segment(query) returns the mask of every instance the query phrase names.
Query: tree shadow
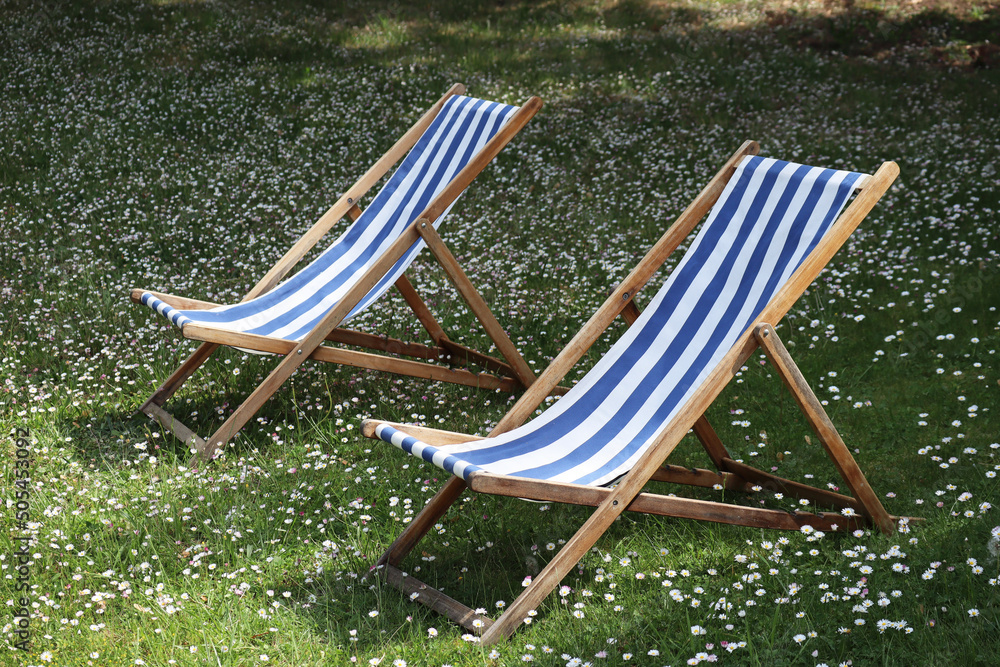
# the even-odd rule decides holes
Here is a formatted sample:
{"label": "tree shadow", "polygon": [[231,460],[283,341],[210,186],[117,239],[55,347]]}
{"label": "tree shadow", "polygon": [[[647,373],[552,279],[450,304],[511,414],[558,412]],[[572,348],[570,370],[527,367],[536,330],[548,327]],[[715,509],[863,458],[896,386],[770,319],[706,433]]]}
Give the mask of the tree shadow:
{"label": "tree shadow", "polygon": [[[602,8],[593,4],[507,0],[467,4],[450,0],[419,7],[387,1],[350,5],[334,17],[318,7],[304,2],[326,20],[325,35],[357,57],[384,63],[435,58],[438,53],[462,54],[460,64],[482,71],[558,67],[564,71],[598,73],[628,68],[637,56],[656,59],[687,51],[689,56],[704,55],[688,41],[693,36],[709,41],[723,38],[768,36],[798,51],[839,52],[852,57],[884,58],[891,53],[905,52],[908,58],[928,64],[981,68],[1000,67],[1000,46],[990,42],[1000,31],[1000,5],[966,7],[937,4],[906,12],[898,7],[859,7],[851,0],[810,9],[765,4],[760,11],[747,13],[747,20],[727,21],[723,9],[626,0]],[[636,54],[630,45],[636,41],[648,44],[647,52]]]}

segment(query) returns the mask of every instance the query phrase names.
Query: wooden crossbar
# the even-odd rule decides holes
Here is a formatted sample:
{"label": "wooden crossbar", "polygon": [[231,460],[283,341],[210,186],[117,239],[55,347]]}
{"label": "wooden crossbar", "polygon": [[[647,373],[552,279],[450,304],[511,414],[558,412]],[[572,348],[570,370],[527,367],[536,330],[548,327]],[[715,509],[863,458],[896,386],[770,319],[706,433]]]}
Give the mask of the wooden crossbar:
{"label": "wooden crossbar", "polygon": [[385,564],[380,566],[382,575],[388,583],[408,597],[425,605],[444,615],[459,625],[477,634],[481,633],[493,624],[493,620],[476,612],[470,608],[447,595],[409,575],[393,565]]}
{"label": "wooden crossbar", "polygon": [[[798,530],[807,524],[824,531],[852,530],[864,524],[864,518],[844,516],[836,513],[816,514],[746,506],[642,492],[636,495],[624,510],[670,517],[701,520],[760,528]],[[477,472],[471,474],[467,482],[470,489],[476,492],[542,501],[597,507],[614,494],[614,488],[597,487],[533,480]]]}
{"label": "wooden crossbar", "polygon": [[[474,373],[468,370],[337,348],[322,345],[315,348],[308,355],[302,354],[303,360],[307,359],[393,373],[427,379],[448,382],[487,389],[515,390],[518,385],[516,379],[499,377],[485,373]],[[185,327],[186,336],[192,339],[287,356],[301,348],[293,341],[205,327],[192,323]]]}

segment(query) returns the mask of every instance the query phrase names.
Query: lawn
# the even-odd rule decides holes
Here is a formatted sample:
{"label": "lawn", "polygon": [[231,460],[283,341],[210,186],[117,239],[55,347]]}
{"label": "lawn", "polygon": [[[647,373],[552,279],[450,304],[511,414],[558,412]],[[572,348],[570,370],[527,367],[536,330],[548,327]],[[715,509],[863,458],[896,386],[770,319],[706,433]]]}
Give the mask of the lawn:
{"label": "lawn", "polygon": [[[993,664],[1000,649],[1000,358],[1000,8],[995,1],[882,3],[609,0],[450,2],[98,1],[52,3],[6,0],[0,4],[0,437],[5,510],[0,538],[1,664],[19,665],[545,665],[904,665]],[[778,329],[890,513],[924,518],[894,533],[787,533],[637,515],[621,517],[511,640],[491,647],[382,583],[370,568],[392,539],[446,480],[441,470],[360,435],[360,420],[371,416],[485,435],[515,401],[514,396],[307,362],[214,462],[192,465],[189,450],[135,410],[194,347],[163,319],[127,299],[132,286],[220,301],[238,301],[298,237],[455,81],[475,96],[515,104],[537,94],[546,105],[456,204],[441,233],[533,369],[540,372],[744,139],[759,140],[763,155],[870,173],[885,159],[899,163],[901,177]],[[405,566],[465,603],[497,616],[589,515],[583,508],[466,494]],[[823,488],[843,484],[784,388],[755,356],[708,414],[723,440],[739,458]],[[183,387],[169,407],[204,435],[220,424],[271,370],[274,360],[227,349]],[[485,349],[489,341],[433,262],[417,260],[410,278],[457,341]],[[353,324],[412,341],[426,337],[392,291]],[[695,439],[688,438],[670,462],[708,467]],[[567,379],[577,379],[614,340],[607,334]],[[735,501],[796,510],[787,497],[754,497]]]}

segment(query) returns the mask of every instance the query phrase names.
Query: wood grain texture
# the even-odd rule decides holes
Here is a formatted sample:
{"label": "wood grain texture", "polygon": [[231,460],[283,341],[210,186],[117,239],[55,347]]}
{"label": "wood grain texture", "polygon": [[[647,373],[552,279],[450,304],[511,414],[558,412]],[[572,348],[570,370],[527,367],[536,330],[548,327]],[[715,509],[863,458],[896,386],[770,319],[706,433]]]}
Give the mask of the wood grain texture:
{"label": "wood grain texture", "polygon": [[440,345],[442,340],[446,338],[446,334],[407,277],[403,273],[394,284],[419,321],[428,333],[435,344]]}
{"label": "wood grain texture", "polygon": [[723,461],[731,456],[714,429],[709,422],[703,413],[695,423],[693,429],[697,438],[698,438],[706,452],[718,470],[725,471],[736,472],[725,467]]}
{"label": "wood grain texture", "polygon": [[[851,530],[864,525],[864,519],[856,516],[853,520],[836,513],[820,513],[796,512],[646,493],[641,493],[626,507],[627,511],[753,527],[799,530],[803,525],[826,526],[823,530],[832,530],[835,523],[838,530]],[[590,506],[598,506],[613,493],[614,489],[531,480],[477,472],[472,474],[468,483],[472,491],[543,501]]]}
{"label": "wood grain texture", "polygon": [[205,441],[201,438],[193,431],[181,422],[158,406],[154,405],[149,405],[144,408],[143,412],[154,419],[162,426],[189,447],[199,450],[204,447]]}
{"label": "wood grain texture", "polygon": [[219,306],[217,304],[210,302],[174,295],[159,292],[140,288],[133,288],[130,292],[130,300],[134,303],[141,304],[141,298],[144,293],[148,293],[159,299],[174,308],[182,310],[208,310]]}
{"label": "wood grain texture", "polygon": [[421,343],[410,342],[382,335],[376,335],[345,328],[336,328],[326,337],[326,341],[386,352],[391,354],[430,360],[435,360],[449,357],[449,352],[441,347],[425,345]]}
{"label": "wood grain texture", "polygon": [[146,401],[138,410],[144,412],[151,406],[162,406],[184,383],[192,375],[207,361],[220,345],[206,342],[199,345],[196,349]]}
{"label": "wood grain texture", "polygon": [[[305,359],[382,371],[419,378],[443,381],[486,389],[499,389],[512,392],[518,384],[512,378],[501,378],[485,373],[475,373],[461,369],[357,351],[324,346],[320,346],[308,355],[301,355]],[[223,330],[192,323],[184,329],[189,338],[214,342],[229,346],[282,355],[289,355],[298,348],[295,342],[263,336]]]}
{"label": "wood grain texture", "polygon": [[746,480],[753,486],[759,486],[762,491],[773,493],[779,492],[795,498],[805,499],[811,502],[828,507],[860,509],[860,504],[856,499],[828,490],[821,489],[786,479],[728,458],[724,462],[727,468],[740,477]]}
{"label": "wood grain texture", "polygon": [[895,528],[894,522],[882,505],[823,407],[770,324],[762,323],[755,330],[755,336],[778,375],[789,389],[826,452],[855,498],[859,502],[862,513],[886,534],[891,534]]}
{"label": "wood grain texture", "polygon": [[535,381],[535,375],[494,316],[485,301],[470,281],[458,262],[429,221],[418,220],[416,228],[458,291],[516,375],[523,386],[528,387]]}
{"label": "wood grain texture", "polygon": [[465,481],[453,475],[407,526],[379,559],[377,565],[390,565],[398,567],[401,561],[414,547],[455,502],[467,488]]}
{"label": "wood grain texture", "polygon": [[651,475],[651,481],[663,482],[708,488],[719,486],[725,489],[743,492],[750,492],[750,484],[740,476],[729,472],[719,472],[698,468],[686,468],[682,466],[664,464]]}
{"label": "wood grain texture", "polygon": [[381,420],[367,419],[362,421],[362,434],[369,438],[377,438],[374,431],[380,424],[385,424],[414,437],[428,444],[435,446],[443,446],[481,440],[482,436],[471,435],[457,432],[427,427]]}
{"label": "wood grain texture", "polygon": [[481,633],[493,624],[493,620],[483,615],[478,614],[472,609],[399,569],[391,565],[386,564],[381,566],[380,573],[390,585],[397,589],[412,600],[422,604],[447,617],[457,624],[476,634]]}

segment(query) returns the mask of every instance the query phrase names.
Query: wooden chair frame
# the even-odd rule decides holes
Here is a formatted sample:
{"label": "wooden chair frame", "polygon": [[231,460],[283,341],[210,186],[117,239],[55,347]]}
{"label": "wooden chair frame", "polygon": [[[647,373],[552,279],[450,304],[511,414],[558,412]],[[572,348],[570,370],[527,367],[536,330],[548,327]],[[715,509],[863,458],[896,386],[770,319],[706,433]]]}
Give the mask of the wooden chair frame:
{"label": "wooden chair frame", "polygon": [[[198,452],[200,459],[210,460],[249,420],[306,359],[310,359],[483,388],[511,391],[532,385],[536,377],[432,225],[543,105],[541,99],[531,96],[483,148],[421,212],[391,246],[303,340],[298,341],[227,331],[191,322],[183,327],[183,337],[203,342],[139,409]],[[394,284],[430,337],[434,345],[407,342],[339,327],[345,318],[408,249],[422,238],[503,357],[501,361],[451,341],[404,273]],[[211,437],[205,440],[161,407],[222,344],[282,356],[281,362]],[[463,84],[455,84],[326,212],[246,295],[244,302],[270,291],[345,215],[354,221],[363,213],[357,202],[417,143],[449,98],[466,92]],[[219,304],[154,292],[149,292],[176,309],[211,309]],[[327,341],[425,360],[418,361],[323,345]],[[145,289],[132,289],[130,298],[138,304]],[[470,362],[497,374],[467,370]],[[448,361],[448,367],[426,362],[440,359]]]}
{"label": "wooden chair frame", "polygon": [[[872,175],[859,183],[859,192],[824,237],[633,468],[611,488],[541,481],[476,471],[466,480],[453,476],[397,538],[377,562],[383,577],[392,585],[472,631],[482,633],[481,640],[486,645],[509,637],[532,610],[551,592],[624,510],[764,528],[795,529],[808,525],[824,531],[851,530],[871,523],[885,533],[893,531],[898,518],[887,513],[817,398],[770,324],[780,321],[899,175],[896,163],[886,162]],[[595,512],[495,622],[400,570],[402,560],[467,488],[478,492],[536,500],[592,506]],[[791,481],[734,460],[704,415],[706,410],[756,350],[761,348],[794,397],[851,492],[849,496]],[[674,223],[492,431],[496,436],[522,424],[618,315],[631,324],[640,314],[633,298],[714,205],[741,159],[759,152],[757,142],[746,142]],[[660,495],[642,491],[651,480],[750,492],[758,487],[840,509],[843,513],[801,513]],[[665,460],[692,428],[717,470],[691,469],[665,464]],[[436,447],[479,439],[455,432],[395,424],[396,428]],[[362,432],[371,438],[380,422],[367,419]]]}

